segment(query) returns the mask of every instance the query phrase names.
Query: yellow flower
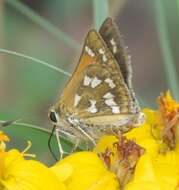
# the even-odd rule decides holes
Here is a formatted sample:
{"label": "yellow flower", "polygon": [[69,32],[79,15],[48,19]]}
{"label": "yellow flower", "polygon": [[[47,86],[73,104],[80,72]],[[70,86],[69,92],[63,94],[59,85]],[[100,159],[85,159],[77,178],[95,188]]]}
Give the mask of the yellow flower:
{"label": "yellow flower", "polygon": [[0,132],[0,141],[7,142],[5,141],[9,141],[9,137],[2,132],[1,130]]}
{"label": "yellow flower", "polygon": [[110,172],[106,169],[104,164],[95,153],[91,152],[79,152],[71,155],[60,161],[54,166],[51,168],[54,173],[58,176],[60,181],[64,181],[62,182],[67,186],[68,190],[119,190],[119,185],[116,177],[115,174],[114,174]]}
{"label": "yellow flower", "polygon": [[166,113],[165,114],[167,117],[173,113],[174,112],[178,112],[179,110],[179,105],[172,97],[169,91],[165,94],[161,94],[161,96],[159,96],[158,101],[160,108],[160,110],[163,110],[161,111]]}
{"label": "yellow flower", "polygon": [[[146,116],[146,122],[138,128],[133,129],[125,134],[125,138],[135,141],[136,144],[145,149],[145,152],[139,157],[134,169],[133,176],[124,187],[125,190],[175,190],[179,189],[179,158],[178,133],[177,133],[179,126],[179,104],[174,100],[172,98],[168,91],[165,95],[161,95],[158,99],[159,109],[157,110],[145,109],[143,110]],[[114,143],[119,140],[113,136],[104,136],[99,142],[95,150],[97,152],[101,152],[104,154],[107,147],[109,155],[109,148],[114,155],[110,156],[111,158],[111,164],[113,164],[115,157],[116,151],[114,145]],[[109,162],[108,158],[106,163],[110,163]]]}
{"label": "yellow flower", "polygon": [[37,161],[31,160],[27,160],[24,158],[24,154],[15,149],[14,149],[7,152],[4,152],[0,153],[0,189],[3,190],[66,190],[65,186],[50,169],[41,163]]}
{"label": "yellow flower", "polygon": [[99,142],[94,150],[96,152],[100,155],[101,158],[104,162],[109,170],[116,174],[117,177],[120,184],[120,188],[123,189],[125,186],[131,179],[133,175],[135,168],[136,165],[140,157],[144,152],[144,149],[140,146],[136,144],[133,140],[130,140],[125,137],[121,135],[117,138],[113,136],[104,136]]}
{"label": "yellow flower", "polygon": [[[146,116],[146,122],[138,128],[135,128],[123,135],[120,133],[118,137],[112,136],[105,136],[101,138],[93,152],[86,151],[73,154],[56,163],[53,167],[49,168],[38,162],[33,160],[27,160],[23,157],[28,155],[25,150],[21,153],[17,150],[11,150],[7,152],[2,148],[0,148],[0,189],[5,190],[76,190],[117,190],[121,189],[126,190],[179,190],[179,141],[179,104],[174,100],[172,98],[169,92],[166,93],[158,98],[159,110],[144,109],[143,111]],[[8,139],[0,132],[0,142],[4,142]]]}
{"label": "yellow flower", "polygon": [[5,142],[9,141],[9,137],[2,132],[1,130],[0,133],[0,152],[5,150],[6,148]]}

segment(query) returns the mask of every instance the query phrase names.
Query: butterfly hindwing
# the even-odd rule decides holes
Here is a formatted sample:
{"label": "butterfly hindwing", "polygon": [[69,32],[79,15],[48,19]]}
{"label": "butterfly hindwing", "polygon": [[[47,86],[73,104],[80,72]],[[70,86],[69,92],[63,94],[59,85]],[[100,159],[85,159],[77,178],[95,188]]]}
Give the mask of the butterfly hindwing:
{"label": "butterfly hindwing", "polygon": [[132,76],[132,68],[131,63],[130,56],[127,51],[127,49],[124,42],[122,37],[116,25],[111,18],[107,18],[102,25],[99,31],[100,34],[103,39],[117,61],[118,63],[125,82],[128,87],[132,97],[133,101],[133,105],[131,106],[132,112],[139,112],[140,108],[139,107],[138,102],[135,96],[132,85],[132,80],[131,82]]}
{"label": "butterfly hindwing", "polygon": [[111,51],[113,55],[116,59],[119,65],[124,78],[125,83],[130,87],[131,83],[132,70],[131,65],[130,57],[127,52],[125,48],[126,48],[122,37],[117,28],[116,24],[114,23],[113,22],[111,18],[107,18],[102,25],[99,31],[100,34],[108,47]]}
{"label": "butterfly hindwing", "polygon": [[124,113],[127,114],[130,112],[130,109],[132,98],[125,82],[119,66],[116,60],[111,52],[103,40],[100,36],[95,30],[91,30],[88,34],[86,38],[81,57],[78,65],[70,80],[64,90],[62,95],[60,99],[60,104],[64,105],[69,112],[74,114],[80,118],[87,118],[101,116]]}

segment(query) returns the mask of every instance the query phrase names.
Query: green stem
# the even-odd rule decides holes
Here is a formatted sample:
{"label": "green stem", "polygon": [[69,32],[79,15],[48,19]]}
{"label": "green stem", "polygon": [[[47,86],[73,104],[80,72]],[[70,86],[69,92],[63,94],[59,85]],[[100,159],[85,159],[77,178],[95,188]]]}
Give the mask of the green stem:
{"label": "green stem", "polygon": [[[14,125],[24,127],[31,129],[37,130],[45,133],[48,133],[49,137],[51,135],[52,131],[44,128],[44,127],[39,126],[32,124],[20,122],[16,122],[16,121],[11,125]],[[67,143],[71,143],[70,144],[73,142],[67,140],[62,134],[60,137],[62,140],[63,141]],[[78,147],[78,150],[84,150],[82,146],[80,144]],[[0,123],[7,122],[4,120],[0,120]],[[55,137],[56,137],[54,134],[52,135]],[[7,126],[3,128],[9,127]]]}
{"label": "green stem", "polygon": [[177,13],[179,17],[179,0],[176,0],[177,6]]}
{"label": "green stem", "polygon": [[104,20],[107,18],[109,13],[108,12],[108,0],[93,0],[93,4],[94,16],[95,25],[96,29],[99,29]]}
{"label": "green stem", "polygon": [[[51,133],[51,131],[42,127],[36,125],[25,123],[18,122],[14,121],[13,124],[14,125],[23,126],[35,129],[48,133]],[[1,123],[7,122],[4,120],[0,120],[0,124]]]}
{"label": "green stem", "polygon": [[6,0],[7,4],[8,4],[30,19],[35,23],[37,24],[45,30],[50,33],[56,37],[60,40],[64,41],[67,45],[73,48],[78,50],[80,47],[80,46],[77,42],[72,39],[65,33],[61,31],[52,24],[46,20],[42,17],[37,14],[31,9],[28,7],[24,5],[20,2],[16,0]]}
{"label": "green stem", "polygon": [[3,53],[16,56],[19,57],[21,57],[35,62],[40,64],[45,65],[45,66],[57,71],[67,76],[71,76],[71,74],[67,72],[62,69],[50,64],[46,62],[30,56],[24,54],[9,50],[1,48],[0,49],[0,53]]}
{"label": "green stem", "polygon": [[169,37],[168,30],[165,17],[165,12],[163,2],[163,0],[153,0],[154,4],[155,16],[156,21],[156,25],[158,33],[161,51],[163,58],[163,62],[166,75],[168,84],[175,98],[177,98],[179,101],[179,88],[177,75],[176,71],[175,64],[170,45],[170,41]]}
{"label": "green stem", "polygon": [[35,125],[26,123],[16,122],[15,121],[14,125],[23,126],[34,129],[38,130],[51,134],[51,131],[42,127]]}

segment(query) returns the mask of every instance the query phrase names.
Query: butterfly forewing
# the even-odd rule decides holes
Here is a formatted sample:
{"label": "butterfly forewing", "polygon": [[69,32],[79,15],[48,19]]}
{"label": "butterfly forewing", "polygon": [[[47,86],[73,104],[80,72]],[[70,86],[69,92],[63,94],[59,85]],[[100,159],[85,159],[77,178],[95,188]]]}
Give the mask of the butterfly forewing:
{"label": "butterfly forewing", "polygon": [[83,119],[92,117],[105,116],[105,115],[109,116],[115,114],[130,114],[130,106],[132,99],[129,91],[127,86],[124,81],[120,68],[117,62],[103,40],[100,36],[95,30],[91,30],[87,35],[85,43],[79,63],[71,79],[66,86],[62,95],[60,99],[60,104],[64,105],[66,110],[78,117]]}

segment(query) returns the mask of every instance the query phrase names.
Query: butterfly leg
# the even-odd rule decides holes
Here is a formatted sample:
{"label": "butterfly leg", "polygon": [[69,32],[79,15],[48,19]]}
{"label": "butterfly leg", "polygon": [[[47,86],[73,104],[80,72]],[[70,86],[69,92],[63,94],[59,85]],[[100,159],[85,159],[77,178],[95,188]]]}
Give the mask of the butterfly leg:
{"label": "butterfly leg", "polygon": [[[73,128],[73,133],[75,129],[75,131],[77,132],[73,135],[69,132],[65,130],[59,129],[60,133],[65,135],[72,143],[74,145],[71,150],[68,154],[70,154],[76,151],[78,147],[80,151],[81,150],[90,150],[92,147],[90,142],[89,144],[89,140],[85,140],[79,136],[81,136],[81,131],[77,130],[76,129],[77,128]],[[83,144],[80,143],[83,143],[84,147],[82,146],[83,147],[78,146]],[[70,132],[71,130],[72,130],[71,128]],[[84,137],[84,134],[83,135]]]}
{"label": "butterfly leg", "polygon": [[77,126],[77,129],[84,135],[92,142],[95,147],[96,143],[96,142],[94,138],[93,138],[85,131],[79,126]]}
{"label": "butterfly leg", "polygon": [[60,154],[60,160],[63,158],[64,154],[69,154],[69,153],[64,151],[62,145],[60,138],[60,134],[64,134],[64,132],[66,136],[67,134],[68,133],[62,130],[57,128],[56,131],[56,137],[57,141]]}
{"label": "butterfly leg", "polygon": [[92,145],[88,142],[90,141],[85,141],[85,150],[89,151],[94,147],[89,146]]}
{"label": "butterfly leg", "polygon": [[59,143],[59,148],[60,154],[62,149],[63,149],[61,145],[60,141],[59,137],[60,139],[60,134],[62,135],[71,141],[73,144],[74,145],[69,153],[63,151],[63,154],[69,154],[75,152],[75,151],[78,147],[81,141],[81,138],[77,137],[80,136],[76,134],[76,136],[72,134],[67,130],[59,129],[58,127],[57,131],[58,129],[58,133],[57,142],[59,142],[58,145]]}
{"label": "butterfly leg", "polygon": [[71,139],[69,140],[73,142],[73,146],[69,154],[75,152],[75,151],[78,147],[81,141],[81,139],[76,136],[71,134],[70,132],[60,129],[58,130],[63,134],[69,139]]}
{"label": "butterfly leg", "polygon": [[71,153],[75,152],[79,145],[81,140],[79,139],[75,139],[75,141],[74,145],[71,150]]}

